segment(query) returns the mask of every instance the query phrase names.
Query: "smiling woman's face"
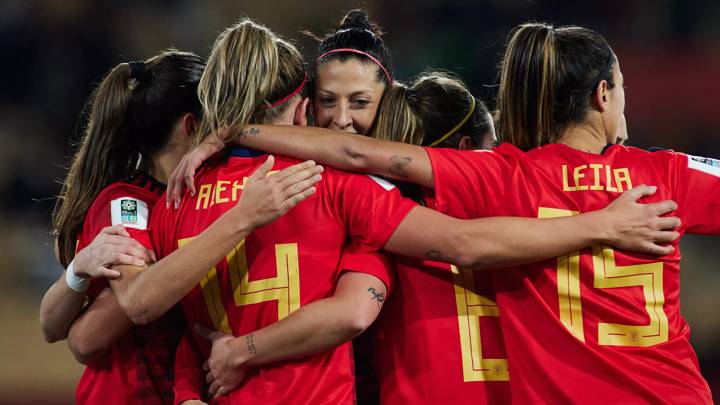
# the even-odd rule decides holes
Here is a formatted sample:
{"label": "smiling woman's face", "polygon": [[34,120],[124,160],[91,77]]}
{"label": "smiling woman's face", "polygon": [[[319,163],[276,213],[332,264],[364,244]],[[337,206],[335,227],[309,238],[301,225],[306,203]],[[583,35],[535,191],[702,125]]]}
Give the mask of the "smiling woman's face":
{"label": "smiling woman's face", "polygon": [[372,63],[364,63],[356,58],[350,58],[344,61],[332,60],[322,64],[318,68],[313,105],[316,125],[327,128],[354,133],[367,135],[374,121],[386,85],[377,79],[378,67]]}

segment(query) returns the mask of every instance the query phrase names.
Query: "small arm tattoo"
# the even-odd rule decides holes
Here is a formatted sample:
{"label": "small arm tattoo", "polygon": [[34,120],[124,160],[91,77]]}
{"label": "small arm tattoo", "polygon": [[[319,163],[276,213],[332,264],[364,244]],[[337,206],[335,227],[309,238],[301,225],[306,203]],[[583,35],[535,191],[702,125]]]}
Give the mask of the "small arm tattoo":
{"label": "small arm tattoo", "polygon": [[412,162],[412,158],[404,156],[395,155],[390,158],[392,165],[388,169],[389,172],[395,175],[406,178],[409,177],[404,167]]}
{"label": "small arm tattoo", "polygon": [[252,333],[248,335],[247,335],[245,339],[247,347],[248,353],[253,354],[251,355],[257,354],[257,350],[255,345],[254,342],[254,337]]}
{"label": "small arm tattoo", "polygon": [[377,300],[378,309],[379,308],[380,308],[385,299],[385,294],[381,292],[379,292],[374,288],[369,286],[368,291],[372,296],[371,300]]}
{"label": "small arm tattoo", "polygon": [[243,137],[256,136],[260,133],[260,129],[259,128],[251,127],[252,128],[243,129],[240,133],[240,137]]}
{"label": "small arm tattoo", "polygon": [[441,260],[442,258],[442,254],[440,251],[434,250],[430,250],[425,254],[426,258],[433,260]]}

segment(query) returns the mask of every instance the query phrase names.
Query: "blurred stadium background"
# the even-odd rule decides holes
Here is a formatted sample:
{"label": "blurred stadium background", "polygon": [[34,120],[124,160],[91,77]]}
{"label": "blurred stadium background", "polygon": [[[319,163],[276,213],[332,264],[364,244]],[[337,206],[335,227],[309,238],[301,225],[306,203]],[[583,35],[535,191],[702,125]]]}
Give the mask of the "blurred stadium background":
{"label": "blurred stadium background", "polygon": [[[619,56],[627,85],[627,115],[631,144],[642,147],[662,146],[705,156],[720,157],[720,102],[720,2],[711,0],[650,0],[559,1],[547,0],[341,1],[319,0],[311,2],[165,1],[5,0],[0,4],[0,189],[0,253],[3,257],[0,273],[0,403],[72,403],[75,383],[83,369],[73,361],[64,343],[45,344],[39,328],[37,312],[43,292],[61,272],[50,247],[50,214],[71,150],[71,141],[78,140],[79,115],[94,83],[115,63],[148,57],[169,46],[206,55],[217,33],[245,15],[264,23],[287,38],[294,39],[308,58],[315,55],[315,45],[299,31],[325,32],[348,9],[364,6],[386,31],[385,40],[392,50],[399,79],[406,80],[427,67],[450,69],[460,74],[477,94],[492,104],[497,65],[505,36],[514,25],[530,20],[583,25],[597,30],[609,40]],[[683,244],[684,260],[682,283],[683,312],[692,329],[694,342],[704,374],[720,401],[720,293],[720,252],[718,238],[688,237]]]}

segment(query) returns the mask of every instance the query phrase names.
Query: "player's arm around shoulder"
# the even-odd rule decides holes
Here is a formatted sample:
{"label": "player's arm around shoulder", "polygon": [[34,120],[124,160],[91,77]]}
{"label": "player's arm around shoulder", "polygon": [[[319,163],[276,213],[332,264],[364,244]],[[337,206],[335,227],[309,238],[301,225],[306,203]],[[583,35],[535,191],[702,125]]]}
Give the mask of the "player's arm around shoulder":
{"label": "player's arm around shoulder", "polygon": [[352,339],[364,331],[377,317],[383,305],[387,292],[385,283],[373,275],[353,271],[341,273],[333,296],[307,304],[284,319],[247,335],[238,337],[196,326],[196,331],[212,342],[211,355],[204,367],[210,387],[209,392],[211,396],[216,397],[224,395],[236,388],[242,381],[248,368],[261,366],[283,360],[299,358],[331,349]]}

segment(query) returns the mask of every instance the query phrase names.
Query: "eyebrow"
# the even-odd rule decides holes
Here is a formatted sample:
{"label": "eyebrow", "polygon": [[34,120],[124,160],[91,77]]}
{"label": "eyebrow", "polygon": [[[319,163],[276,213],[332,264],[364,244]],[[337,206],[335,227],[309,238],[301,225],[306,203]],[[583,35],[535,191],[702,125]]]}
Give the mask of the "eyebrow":
{"label": "eyebrow", "polygon": [[[372,95],[372,94],[371,90],[360,90],[354,92],[350,94],[350,98],[361,95],[368,95],[368,96]],[[317,89],[317,93],[326,93],[326,94],[335,96],[336,94],[337,93],[324,89],[319,89],[321,88]]]}

